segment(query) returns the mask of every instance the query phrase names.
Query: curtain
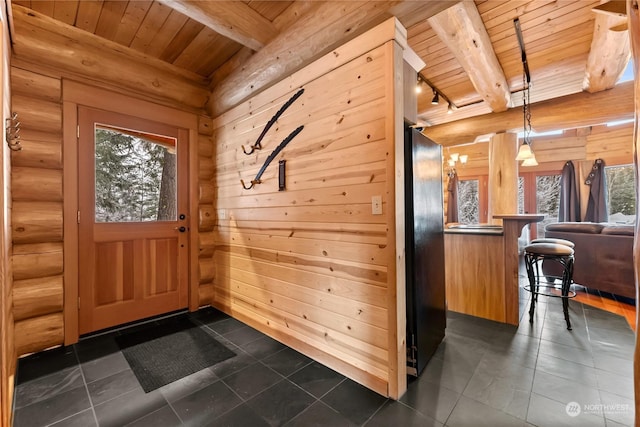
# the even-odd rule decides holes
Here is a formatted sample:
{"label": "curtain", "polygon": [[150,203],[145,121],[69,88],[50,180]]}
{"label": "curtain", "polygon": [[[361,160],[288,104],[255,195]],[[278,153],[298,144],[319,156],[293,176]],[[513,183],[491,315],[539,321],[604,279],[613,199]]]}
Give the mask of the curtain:
{"label": "curtain", "polygon": [[580,215],[580,207],[579,196],[576,182],[574,165],[571,161],[567,161],[562,170],[560,182],[560,187],[559,217],[558,222],[578,222],[581,220]]}
{"label": "curtain", "polygon": [[454,170],[454,172],[449,174],[449,178],[447,187],[448,195],[446,223],[457,223],[459,219],[458,216],[458,179],[457,175]]}
{"label": "curtain", "polygon": [[585,221],[596,222],[608,222],[608,216],[606,204],[606,176],[604,170],[605,164],[602,159],[596,159],[589,174],[585,180],[585,184],[590,186],[590,188]]}

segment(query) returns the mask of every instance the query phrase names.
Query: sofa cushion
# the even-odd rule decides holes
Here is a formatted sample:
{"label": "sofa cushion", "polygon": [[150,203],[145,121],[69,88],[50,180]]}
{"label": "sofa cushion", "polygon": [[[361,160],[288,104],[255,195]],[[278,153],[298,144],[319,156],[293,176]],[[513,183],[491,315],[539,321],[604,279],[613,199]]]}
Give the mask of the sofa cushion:
{"label": "sofa cushion", "polygon": [[559,222],[555,223],[547,224],[545,228],[546,231],[556,231],[576,233],[599,234],[606,225],[600,223],[584,222]]}
{"label": "sofa cushion", "polygon": [[601,234],[618,235],[633,236],[635,227],[631,225],[608,225],[602,228]]}

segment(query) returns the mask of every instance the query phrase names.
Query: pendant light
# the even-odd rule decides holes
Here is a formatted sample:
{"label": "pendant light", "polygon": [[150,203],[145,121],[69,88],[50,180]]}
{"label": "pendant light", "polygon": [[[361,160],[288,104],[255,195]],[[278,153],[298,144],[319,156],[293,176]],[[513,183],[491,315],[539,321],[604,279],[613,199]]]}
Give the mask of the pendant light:
{"label": "pendant light", "polygon": [[516,161],[523,161],[522,167],[538,165],[533,151],[531,147],[531,119],[530,92],[531,82],[529,70],[525,52],[524,43],[518,18],[515,18],[514,24],[521,51],[521,55],[523,66],[523,128],[524,132],[523,141],[518,150]]}

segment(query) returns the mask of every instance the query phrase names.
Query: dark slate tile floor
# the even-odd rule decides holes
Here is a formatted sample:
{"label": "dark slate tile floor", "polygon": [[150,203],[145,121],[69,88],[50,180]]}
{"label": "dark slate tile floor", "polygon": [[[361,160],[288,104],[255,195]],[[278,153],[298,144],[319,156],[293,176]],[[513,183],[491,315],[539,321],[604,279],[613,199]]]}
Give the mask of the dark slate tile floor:
{"label": "dark slate tile floor", "polygon": [[574,330],[566,331],[559,300],[541,301],[536,310],[534,324],[529,324],[527,315],[518,328],[451,312],[448,315],[446,337],[420,378],[409,378],[408,392],[398,401],[386,399],[349,379],[210,307],[188,315],[238,355],[232,358],[149,393],[145,394],[114,340],[118,331],[82,340],[76,345],[35,354],[19,361],[15,399],[14,426],[151,426],[155,427],[176,426],[437,426],[631,426],[634,422],[632,371],[634,334],[619,316],[572,301],[569,308]]}

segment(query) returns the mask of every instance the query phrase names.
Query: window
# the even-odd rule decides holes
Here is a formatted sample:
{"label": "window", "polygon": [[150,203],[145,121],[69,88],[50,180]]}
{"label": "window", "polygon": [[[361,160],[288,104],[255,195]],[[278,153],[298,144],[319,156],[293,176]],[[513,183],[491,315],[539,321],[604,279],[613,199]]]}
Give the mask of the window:
{"label": "window", "polygon": [[95,222],[131,222],[154,221],[176,221],[176,160],[175,149],[176,143],[174,138],[135,132],[104,125],[96,126],[95,135]]}
{"label": "window", "polygon": [[459,222],[461,223],[468,224],[479,223],[479,184],[478,180],[462,180],[458,182],[458,200]]}
{"label": "window", "polygon": [[536,227],[531,230],[531,238],[544,237],[544,229],[547,224],[558,222],[560,190],[560,174],[556,172],[529,172],[520,174],[518,182],[518,213],[529,213],[545,214],[545,219],[541,222],[536,223]]}
{"label": "window", "polygon": [[629,224],[635,223],[636,200],[635,195],[635,174],[633,165],[622,165],[620,166],[609,166],[605,167],[606,182],[607,188],[606,203],[610,222]]}

